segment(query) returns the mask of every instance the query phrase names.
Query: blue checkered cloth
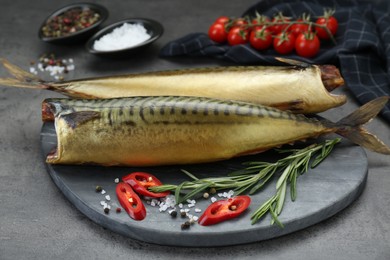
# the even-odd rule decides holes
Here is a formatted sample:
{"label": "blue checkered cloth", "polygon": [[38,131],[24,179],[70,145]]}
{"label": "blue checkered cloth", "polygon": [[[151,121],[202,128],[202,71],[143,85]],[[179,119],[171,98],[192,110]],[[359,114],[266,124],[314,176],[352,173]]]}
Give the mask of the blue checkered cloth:
{"label": "blue checkered cloth", "polygon": [[[339,22],[339,27],[335,37],[337,44],[321,41],[322,45],[319,54],[314,58],[310,60],[300,57],[293,53],[284,57],[306,61],[315,64],[334,64],[339,67],[348,87],[359,102],[363,104],[379,96],[390,95],[390,5],[387,1],[376,3],[359,0],[354,1],[338,0],[310,0],[303,2],[295,0],[263,0],[247,10],[242,16],[249,15],[253,16],[257,12],[271,17],[281,11],[286,16],[297,17],[305,12],[314,17],[322,16],[324,8],[332,8],[336,10],[334,15]],[[274,57],[279,55],[272,49],[260,52],[255,50],[248,44],[233,46],[225,44],[218,44],[209,39],[206,33],[193,33],[171,42],[162,48],[160,55],[166,57],[183,55],[196,56],[209,56],[231,61],[241,65],[258,64],[276,64]],[[390,124],[390,101],[381,114]]]}

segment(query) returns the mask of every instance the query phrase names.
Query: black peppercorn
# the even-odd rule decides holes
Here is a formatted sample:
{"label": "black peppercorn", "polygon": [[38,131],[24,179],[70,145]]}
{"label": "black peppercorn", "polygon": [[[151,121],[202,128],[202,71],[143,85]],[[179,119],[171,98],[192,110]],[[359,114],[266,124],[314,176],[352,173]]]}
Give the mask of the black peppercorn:
{"label": "black peppercorn", "polygon": [[176,218],[177,216],[177,211],[174,210],[170,212],[170,214],[172,218]]}
{"label": "black peppercorn", "polygon": [[104,208],[104,213],[107,214],[109,213],[109,208]]}
{"label": "black peppercorn", "polygon": [[184,222],[181,226],[181,228],[182,230],[189,229],[191,225],[189,221]]}
{"label": "black peppercorn", "polygon": [[100,186],[96,186],[95,190],[97,191],[95,192],[101,192],[102,191],[102,187]]}

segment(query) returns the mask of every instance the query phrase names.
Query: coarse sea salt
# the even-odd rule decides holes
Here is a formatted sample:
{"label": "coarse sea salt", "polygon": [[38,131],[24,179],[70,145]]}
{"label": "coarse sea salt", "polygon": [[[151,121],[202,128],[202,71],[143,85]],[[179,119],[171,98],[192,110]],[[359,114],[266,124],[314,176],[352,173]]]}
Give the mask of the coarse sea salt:
{"label": "coarse sea salt", "polygon": [[140,24],[135,24],[125,23],[119,27],[114,29],[111,33],[106,34],[99,39],[94,42],[93,48],[98,51],[110,51],[123,49],[131,47],[139,44],[151,38],[151,35],[148,34],[144,26]]}
{"label": "coarse sea salt", "polygon": [[[56,59],[42,58],[35,66],[31,65],[29,70],[32,74],[36,75],[43,76],[49,75],[56,80],[62,80],[64,79],[64,75],[69,73],[71,71],[75,70],[75,66],[73,63],[73,59],[63,60]],[[36,62],[32,62],[33,65]]]}

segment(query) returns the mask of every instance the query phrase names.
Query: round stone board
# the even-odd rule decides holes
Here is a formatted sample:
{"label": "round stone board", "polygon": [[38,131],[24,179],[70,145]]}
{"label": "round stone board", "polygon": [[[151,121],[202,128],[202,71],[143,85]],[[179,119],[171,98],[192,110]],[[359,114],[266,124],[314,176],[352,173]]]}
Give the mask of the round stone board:
{"label": "round stone board", "polygon": [[[124,210],[120,213],[114,212],[118,203],[115,191],[116,184],[114,180],[134,171],[144,171],[152,173],[164,183],[178,184],[189,179],[180,169],[185,169],[200,178],[225,175],[231,171],[243,168],[242,162],[251,161],[273,161],[279,155],[273,151],[252,156],[248,156],[225,161],[205,164],[155,167],[112,167],[69,165],[47,165],[47,169],[54,182],[72,204],[90,219],[100,225],[117,233],[142,241],[164,245],[198,247],[235,245],[263,240],[278,237],[307,227],[330,217],[346,207],[358,197],[364,188],[367,178],[368,166],[366,154],[363,149],[344,140],[338,144],[328,158],[315,168],[300,176],[297,181],[297,198],[295,202],[291,201],[288,188],[285,205],[279,219],[284,224],[284,228],[270,224],[271,218],[269,214],[252,226],[250,219],[251,214],[262,204],[275,193],[275,186],[277,178],[275,178],[259,192],[251,197],[252,201],[250,207],[239,217],[216,225],[204,227],[196,223],[187,230],[181,230],[181,225],[186,220],[180,217],[172,218],[167,212],[160,212],[158,206],[154,207],[145,203],[147,215],[143,221],[136,221],[130,218]],[[56,145],[56,135],[53,123],[45,123],[42,128],[41,135],[42,150],[44,158]],[[210,203],[210,199],[198,198],[195,207],[191,208],[190,214],[199,216]],[[105,200],[105,195],[110,195],[112,208],[109,214],[105,214],[100,202]],[[103,195],[94,191],[97,185],[101,185],[107,193]],[[203,211],[195,214],[194,208],[198,208]],[[216,199],[221,199],[215,194]]]}

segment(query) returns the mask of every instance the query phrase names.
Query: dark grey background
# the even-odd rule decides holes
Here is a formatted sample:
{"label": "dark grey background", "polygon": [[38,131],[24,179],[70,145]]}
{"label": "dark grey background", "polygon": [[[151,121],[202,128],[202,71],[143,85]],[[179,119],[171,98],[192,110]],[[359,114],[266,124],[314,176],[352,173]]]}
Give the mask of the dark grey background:
{"label": "dark grey background", "polygon": [[[180,259],[190,258],[207,259],[293,259],[297,258],[306,259],[390,259],[390,188],[390,168],[389,157],[368,152],[369,172],[367,186],[360,198],[345,210],[330,219],[304,230],[280,238],[246,245],[215,248],[181,248],[153,245],[126,238],[98,226],[84,216],[67,201],[47,174],[40,149],[41,103],[44,98],[61,95],[48,92],[0,87],[0,259]],[[109,8],[110,14],[107,24],[126,18],[137,17],[153,18],[161,22],[165,29],[164,35],[148,51],[131,58],[119,61],[97,58],[87,53],[82,45],[70,46],[56,46],[40,42],[37,36],[38,27],[48,13],[72,1],[8,1],[0,0],[0,57],[4,57],[26,69],[43,53],[52,52],[63,58],[74,58],[76,69],[67,79],[146,71],[205,66],[230,65],[213,59],[199,58],[185,58],[163,59],[158,58],[159,49],[167,42],[191,32],[205,31],[218,15],[238,16],[257,1],[242,0],[238,1],[183,1],[177,0],[97,1]],[[337,91],[349,95],[348,104],[323,114],[326,118],[337,119],[355,109],[357,105],[346,87]],[[376,118],[368,127],[389,145],[390,141],[389,125]],[[0,77],[6,76],[4,69],[0,69]]]}

